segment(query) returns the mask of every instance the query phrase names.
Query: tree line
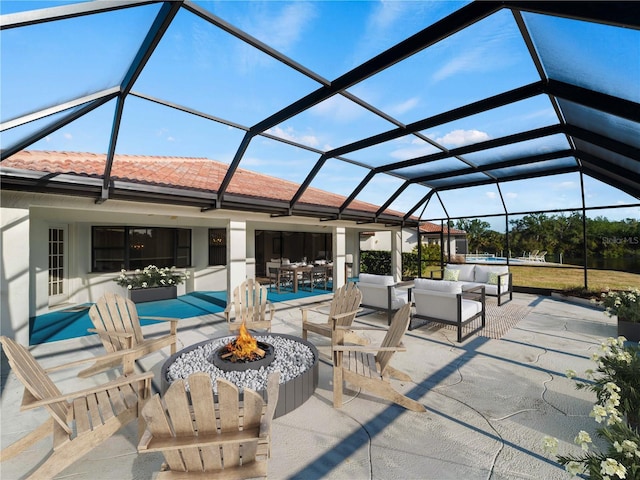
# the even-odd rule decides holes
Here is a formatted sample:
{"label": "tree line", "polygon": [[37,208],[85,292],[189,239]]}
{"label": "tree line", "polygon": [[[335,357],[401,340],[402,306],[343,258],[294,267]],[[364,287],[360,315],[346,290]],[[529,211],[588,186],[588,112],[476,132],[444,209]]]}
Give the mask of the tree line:
{"label": "tree line", "polygon": [[[578,211],[568,215],[529,214],[509,221],[509,253],[506,246],[506,234],[493,230],[488,222],[477,219],[463,219],[449,222],[449,226],[466,232],[469,253],[487,253],[502,256],[519,257],[535,251],[546,251],[549,258],[583,258],[583,237],[582,216]],[[629,219],[614,221],[601,216],[586,219],[586,236],[587,256],[599,258],[631,258],[640,259],[640,222],[636,219]],[[389,251],[362,251],[360,257],[360,269],[362,273],[391,274],[391,257]],[[440,264],[441,258],[440,244],[422,244],[421,249],[422,276],[428,275],[429,266]],[[403,252],[403,278],[412,278],[418,275],[418,246],[410,252]]]}
{"label": "tree line", "polygon": [[[582,257],[584,244],[582,216],[578,211],[567,215],[547,215],[543,213],[531,214],[509,221],[509,248],[511,257],[519,257],[535,250],[544,251],[556,258],[561,254],[566,257]],[[601,216],[586,219],[586,248],[588,256],[607,258],[618,258],[640,256],[640,221],[630,218],[618,221],[613,221]],[[450,222],[450,226],[466,232],[467,236],[469,253],[477,252],[507,255],[506,234],[493,230],[488,222],[477,219],[462,219]]]}

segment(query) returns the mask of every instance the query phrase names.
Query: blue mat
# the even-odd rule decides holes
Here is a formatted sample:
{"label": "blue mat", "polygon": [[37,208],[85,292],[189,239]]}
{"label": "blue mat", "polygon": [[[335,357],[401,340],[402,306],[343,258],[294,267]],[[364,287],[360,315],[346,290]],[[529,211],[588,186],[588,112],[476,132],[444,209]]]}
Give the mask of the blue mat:
{"label": "blue mat", "polygon": [[[88,303],[70,308],[30,318],[30,345],[34,345],[90,335],[86,330],[93,327],[87,312],[92,304]],[[223,312],[226,305],[226,291],[213,291],[209,292],[193,292],[174,299],[141,303],[136,305],[139,316],[171,317],[184,319],[209,314]],[[279,294],[274,291],[268,293],[268,300],[274,303],[323,294],[331,292],[315,288],[313,292],[300,290],[295,294],[291,292],[283,292]],[[157,323],[159,321],[141,320],[141,326]]]}

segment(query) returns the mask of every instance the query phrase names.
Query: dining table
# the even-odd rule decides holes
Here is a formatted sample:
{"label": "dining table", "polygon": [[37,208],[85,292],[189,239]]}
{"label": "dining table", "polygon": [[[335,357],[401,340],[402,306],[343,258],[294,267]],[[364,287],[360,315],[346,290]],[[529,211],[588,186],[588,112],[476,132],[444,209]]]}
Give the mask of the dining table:
{"label": "dining table", "polygon": [[[292,280],[293,288],[293,293],[298,293],[298,285],[300,279],[304,280],[305,276],[308,276],[312,289],[313,281],[312,274],[313,266],[311,265],[301,263],[297,264],[291,263],[293,264],[282,265],[279,267],[279,271],[284,272],[291,273],[293,278]],[[278,293],[280,293],[280,282],[278,282]],[[279,273],[279,277],[281,276]]]}

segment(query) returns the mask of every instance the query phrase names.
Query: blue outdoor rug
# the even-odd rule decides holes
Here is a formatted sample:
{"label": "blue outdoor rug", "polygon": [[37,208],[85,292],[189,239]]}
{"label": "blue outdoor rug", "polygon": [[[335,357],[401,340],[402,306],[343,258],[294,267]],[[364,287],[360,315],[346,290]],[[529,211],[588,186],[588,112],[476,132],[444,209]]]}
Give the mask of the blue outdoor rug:
{"label": "blue outdoor rug", "polygon": [[[87,313],[92,303],[88,303],[30,318],[30,345],[34,345],[44,343],[91,335],[87,330],[94,327]],[[209,292],[193,292],[174,299],[151,302],[140,303],[136,305],[139,316],[173,317],[182,319],[223,312],[226,306],[226,291],[213,291]],[[292,292],[282,292],[278,294],[275,290],[268,293],[268,300],[274,303],[324,294],[331,292],[320,289],[314,289],[314,291],[299,290],[296,294]],[[141,326],[157,323],[159,321],[141,320]]]}

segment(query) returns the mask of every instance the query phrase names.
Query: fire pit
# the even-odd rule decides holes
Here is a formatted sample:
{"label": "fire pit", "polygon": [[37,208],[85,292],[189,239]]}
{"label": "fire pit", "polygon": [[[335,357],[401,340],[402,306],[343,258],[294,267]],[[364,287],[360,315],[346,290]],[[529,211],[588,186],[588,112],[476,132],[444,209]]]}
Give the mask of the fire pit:
{"label": "fire pit", "polygon": [[240,328],[238,337],[225,345],[217,349],[211,356],[211,361],[215,366],[224,371],[243,371],[249,369],[256,369],[269,366],[275,357],[275,350],[272,345],[264,342],[259,342],[247,331],[244,322]]}
{"label": "fire pit", "polygon": [[[200,372],[210,373],[214,386],[216,378],[223,378],[237,385],[239,389],[250,388],[259,392],[266,398],[266,381],[269,373],[280,370],[280,385],[279,398],[276,408],[275,417],[282,416],[300,406],[313,395],[318,383],[318,352],[314,345],[298,337],[290,335],[273,334],[256,335],[255,339],[258,345],[265,344],[273,347],[273,357],[268,365],[260,365],[255,362],[225,362],[222,369],[213,362],[217,354],[224,351],[227,345],[235,340],[236,336],[227,336],[204,341],[185,348],[169,358],[163,365],[161,373],[162,391],[164,392],[172,382],[181,378],[186,379],[191,373]],[[236,370],[236,365],[242,366]],[[229,368],[229,364],[234,366]]]}

